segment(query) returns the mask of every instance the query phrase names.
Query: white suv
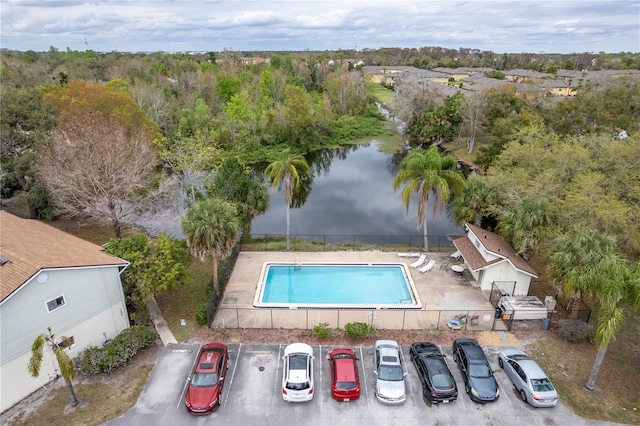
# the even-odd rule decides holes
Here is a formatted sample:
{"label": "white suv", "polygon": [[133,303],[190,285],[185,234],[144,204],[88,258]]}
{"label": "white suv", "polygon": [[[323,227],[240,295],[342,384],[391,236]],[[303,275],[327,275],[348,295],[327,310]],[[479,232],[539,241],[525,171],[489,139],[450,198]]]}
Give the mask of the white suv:
{"label": "white suv", "polygon": [[284,363],[282,389],[282,395],[284,400],[288,402],[303,402],[310,401],[313,397],[314,392],[313,371],[313,352],[310,345],[303,343],[294,343],[287,346],[284,351]]}

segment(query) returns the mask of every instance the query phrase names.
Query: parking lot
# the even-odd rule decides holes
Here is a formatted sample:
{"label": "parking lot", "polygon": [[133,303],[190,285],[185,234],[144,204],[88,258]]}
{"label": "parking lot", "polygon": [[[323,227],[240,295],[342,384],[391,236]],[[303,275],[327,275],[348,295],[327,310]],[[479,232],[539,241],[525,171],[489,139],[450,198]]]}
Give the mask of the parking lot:
{"label": "parking lot", "polygon": [[184,406],[184,394],[187,380],[200,344],[169,344],[161,354],[137,403],[128,413],[107,423],[113,425],[147,424],[166,425],[191,424],[267,425],[376,425],[419,424],[425,423],[449,425],[489,424],[548,425],[593,425],[602,423],[577,417],[561,402],[558,407],[550,409],[536,409],[522,402],[519,398],[505,373],[499,369],[496,356],[498,348],[484,348],[493,368],[501,390],[501,396],[497,402],[483,405],[472,402],[464,392],[464,384],[458,368],[453,359],[451,346],[442,347],[459,389],[459,399],[453,403],[429,406],[423,402],[421,384],[414,367],[409,358],[408,347],[403,347],[407,373],[407,402],[399,406],[380,405],[375,396],[372,347],[353,347],[360,359],[361,396],[359,400],[341,403],[331,399],[329,371],[327,356],[332,346],[313,346],[315,361],[314,369],[315,391],[314,399],[306,403],[286,403],[281,395],[283,345],[229,344],[230,362],[220,408],[210,415],[199,417],[188,414]]}

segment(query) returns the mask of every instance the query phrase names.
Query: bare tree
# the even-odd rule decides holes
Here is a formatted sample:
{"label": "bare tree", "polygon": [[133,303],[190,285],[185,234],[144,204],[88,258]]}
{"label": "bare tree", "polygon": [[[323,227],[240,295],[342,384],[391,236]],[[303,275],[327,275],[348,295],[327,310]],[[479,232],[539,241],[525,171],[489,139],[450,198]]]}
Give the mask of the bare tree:
{"label": "bare tree", "polygon": [[468,137],[467,141],[468,147],[468,154],[472,153],[477,133],[481,130],[484,122],[486,99],[484,93],[475,90],[470,96],[466,97],[460,106],[459,111],[463,127],[467,129],[467,133]]}
{"label": "bare tree", "polygon": [[146,209],[166,190],[155,170],[158,160],[149,134],[125,124],[118,118],[90,113],[67,118],[53,131],[50,144],[39,151],[36,162],[36,168],[40,180],[50,193],[58,213],[63,216],[80,218],[92,222],[110,225],[119,239],[122,235],[122,226],[136,221]]}

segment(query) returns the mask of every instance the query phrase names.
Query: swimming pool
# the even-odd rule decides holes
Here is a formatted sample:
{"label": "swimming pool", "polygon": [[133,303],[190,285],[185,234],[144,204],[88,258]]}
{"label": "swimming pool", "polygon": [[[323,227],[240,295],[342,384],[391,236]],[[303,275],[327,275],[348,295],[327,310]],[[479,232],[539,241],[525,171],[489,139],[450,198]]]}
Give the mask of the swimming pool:
{"label": "swimming pool", "polygon": [[418,309],[422,306],[410,275],[404,263],[264,263],[254,300],[254,307],[297,308],[351,308],[374,309]]}

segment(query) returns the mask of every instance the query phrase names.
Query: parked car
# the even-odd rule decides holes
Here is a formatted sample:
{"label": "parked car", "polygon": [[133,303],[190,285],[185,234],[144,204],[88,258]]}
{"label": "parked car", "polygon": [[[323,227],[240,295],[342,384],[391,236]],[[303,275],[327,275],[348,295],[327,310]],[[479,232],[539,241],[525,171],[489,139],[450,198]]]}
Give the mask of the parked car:
{"label": "parked car", "polygon": [[287,346],[284,351],[284,362],[282,388],[282,395],[284,400],[288,402],[304,402],[312,400],[314,393],[313,370],[313,364],[314,360],[312,348],[308,344],[302,343],[294,343]]}
{"label": "parked car", "polygon": [[456,383],[446,363],[445,356],[437,345],[429,342],[416,342],[411,345],[410,350],[410,357],[415,367],[422,384],[423,394],[431,403],[447,403],[457,399],[458,393]]}
{"label": "parked car", "polygon": [[500,392],[492,370],[486,357],[481,347],[475,339],[465,338],[455,339],[453,346],[454,357],[461,371],[465,384],[465,390],[472,400],[482,403],[493,402],[499,398]]}
{"label": "parked car", "polygon": [[556,390],[547,376],[537,363],[525,353],[516,349],[506,349],[498,354],[498,361],[499,365],[507,374],[520,394],[521,399],[526,402],[535,407],[555,407],[558,403],[559,397]]}
{"label": "parked car", "polygon": [[377,340],[374,345],[374,372],[376,376],[375,394],[378,400],[384,404],[391,404],[395,405],[404,403],[406,400],[406,388],[405,379],[406,373],[401,350],[397,342],[389,340]]}
{"label": "parked car", "polygon": [[360,386],[358,372],[358,367],[357,363],[358,359],[355,352],[351,349],[347,348],[335,348],[329,354],[329,363],[332,387],[331,387],[332,397],[338,401],[348,401],[357,400],[360,395]]}
{"label": "parked car", "polygon": [[188,379],[188,385],[185,397],[185,405],[188,412],[199,415],[209,414],[221,405],[221,395],[225,380],[226,373],[229,363],[228,351],[226,345],[216,342],[212,342],[202,345],[198,353],[194,367]]}

